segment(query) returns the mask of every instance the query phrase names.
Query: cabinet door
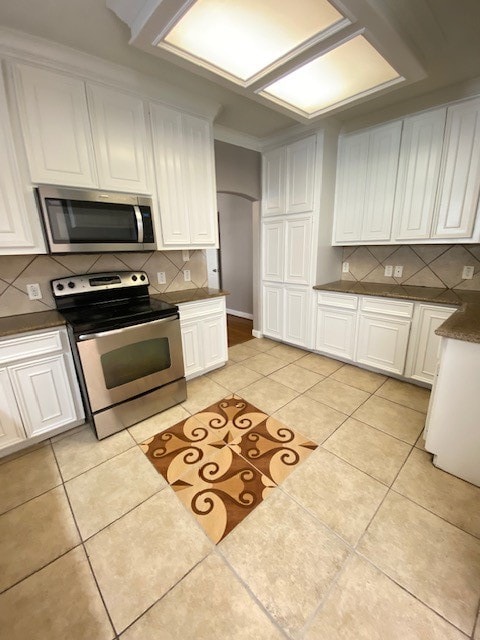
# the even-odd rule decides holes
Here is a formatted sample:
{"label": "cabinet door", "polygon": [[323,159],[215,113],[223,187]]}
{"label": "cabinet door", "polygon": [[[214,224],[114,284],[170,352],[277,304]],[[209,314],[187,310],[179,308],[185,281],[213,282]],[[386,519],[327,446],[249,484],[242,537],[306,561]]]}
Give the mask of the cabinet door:
{"label": "cabinet door", "polygon": [[11,129],[5,90],[0,75],[0,163],[1,167],[0,176],[0,254],[46,253],[38,213],[36,207],[32,190],[27,190],[25,185],[27,181],[22,178],[16,158],[16,151]]}
{"label": "cabinet door", "polygon": [[404,369],[411,321],[402,319],[384,318],[371,315],[361,314],[359,320],[359,327],[357,344],[356,361],[362,363],[367,364],[392,373],[403,374]]}
{"label": "cabinet door", "polygon": [[0,449],[25,439],[25,434],[23,430],[22,423],[7,370],[4,368],[0,370]]}
{"label": "cabinet door", "polygon": [[202,336],[204,363],[204,368],[207,369],[224,363],[228,360],[227,349],[227,341],[225,315],[223,314],[204,319],[202,322]]}
{"label": "cabinet door", "polygon": [[444,148],[436,209],[437,216],[434,237],[439,238],[467,238],[472,236],[479,197],[480,187],[480,99],[475,99],[448,108]]}
{"label": "cabinet door", "polygon": [[286,173],[287,177],[286,214],[312,212],[314,207],[315,152],[316,148],[316,138],[313,136],[308,138],[294,143],[287,146],[286,153]]}
{"label": "cabinet door", "polygon": [[98,86],[88,86],[89,103],[100,188],[137,193],[151,193],[148,183],[148,161],[146,127],[143,101],[133,96]]}
{"label": "cabinet door", "polygon": [[410,358],[410,349],[412,349],[412,369],[408,377],[432,384],[434,379],[440,352],[441,338],[435,334],[436,329],[455,311],[455,309],[433,306],[419,305],[415,319],[415,328],[409,348],[409,360]]}
{"label": "cabinet door", "polygon": [[309,284],[311,279],[311,268],[312,258],[311,254],[312,238],[312,217],[305,217],[286,220],[286,233],[285,282],[295,284]]}
{"label": "cabinet door", "polygon": [[334,218],[334,241],[338,243],[359,242],[361,237],[365,198],[365,187],[367,172],[367,159],[369,140],[369,133],[362,132],[341,137],[339,144],[339,155],[337,167],[337,176]]}
{"label": "cabinet door", "polygon": [[187,378],[199,373],[203,371],[203,356],[200,326],[199,321],[188,321],[181,323],[181,331],[185,374]]}
{"label": "cabinet door", "polygon": [[283,299],[284,293],[282,285],[272,285],[263,285],[262,323],[262,333],[266,336],[281,340],[283,337]]}
{"label": "cabinet door", "polygon": [[391,237],[391,232],[396,181],[399,157],[399,152],[402,122],[395,122],[390,124],[377,127],[370,132],[367,173],[366,180],[362,234],[362,241],[388,241]]}
{"label": "cabinet door", "polygon": [[8,366],[9,374],[12,380],[26,432],[28,436],[36,436],[56,428],[77,421],[77,416],[67,368],[63,353],[50,357],[37,360],[30,363]]}
{"label": "cabinet door", "polygon": [[262,276],[264,280],[276,282],[282,282],[284,278],[285,246],[285,222],[281,220],[264,222],[262,226]]}
{"label": "cabinet door", "polygon": [[354,356],[355,345],[356,319],[357,315],[355,311],[346,311],[327,307],[317,306],[317,320],[315,349],[335,356],[339,356],[346,359],[352,360]]}
{"label": "cabinet door", "polygon": [[310,339],[310,327],[309,320],[310,316],[309,309],[310,311],[311,292],[309,289],[296,287],[285,287],[284,295],[285,303],[284,329],[283,338],[286,342],[307,348],[311,348]]}
{"label": "cabinet door", "polygon": [[183,148],[183,182],[182,187],[185,192],[190,233],[190,245],[195,246],[218,246],[216,192],[213,147],[213,135],[210,123],[204,119],[182,114]]}
{"label": "cabinet door", "polygon": [[285,175],[286,155],[284,146],[267,152],[263,156],[263,185],[262,212],[264,216],[281,214],[285,213],[286,203],[286,190]]}
{"label": "cabinet door", "polygon": [[182,117],[180,112],[152,103],[150,110],[152,130],[155,170],[160,210],[163,244],[167,246],[175,246],[190,245],[190,233],[185,190],[186,190],[182,164]]}
{"label": "cabinet door", "polygon": [[403,128],[394,211],[394,218],[397,222],[395,236],[395,240],[406,240],[426,238],[430,237],[439,174],[446,115],[446,109],[442,108],[405,119]]}
{"label": "cabinet door", "polygon": [[92,142],[85,87],[82,81],[72,77],[33,67],[19,65],[15,68],[21,120],[32,182],[38,183],[57,184],[66,186],[97,187],[94,166]]}

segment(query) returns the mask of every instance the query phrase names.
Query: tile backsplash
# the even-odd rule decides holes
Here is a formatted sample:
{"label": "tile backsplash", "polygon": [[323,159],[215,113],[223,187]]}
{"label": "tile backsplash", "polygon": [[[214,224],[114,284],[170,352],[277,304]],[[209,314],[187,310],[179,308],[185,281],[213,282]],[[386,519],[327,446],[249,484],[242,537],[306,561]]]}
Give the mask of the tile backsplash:
{"label": "tile backsplash", "polygon": [[[342,273],[343,280],[387,283],[396,283],[417,286],[440,287],[454,288],[466,290],[480,290],[480,245],[396,245],[345,247],[343,253],[343,261],[349,262],[349,273]],[[387,277],[383,274],[386,265],[403,266],[403,274],[401,278]],[[474,277],[469,280],[462,279],[463,266],[474,266]]]}
{"label": "tile backsplash", "polygon": [[[50,280],[75,274],[120,270],[143,270],[147,272],[150,282],[150,292],[155,293],[207,286],[206,256],[204,251],[191,251],[189,261],[185,262],[182,257],[182,251],[125,253],[111,254],[75,254],[51,256],[47,255],[28,255],[0,256],[0,316],[6,316],[46,310],[56,308],[50,290]],[[26,284],[39,283],[42,293],[42,300],[29,300],[26,290]],[[157,284],[157,272],[165,272],[167,284]],[[182,272],[184,268],[191,271],[191,281],[185,283]]]}

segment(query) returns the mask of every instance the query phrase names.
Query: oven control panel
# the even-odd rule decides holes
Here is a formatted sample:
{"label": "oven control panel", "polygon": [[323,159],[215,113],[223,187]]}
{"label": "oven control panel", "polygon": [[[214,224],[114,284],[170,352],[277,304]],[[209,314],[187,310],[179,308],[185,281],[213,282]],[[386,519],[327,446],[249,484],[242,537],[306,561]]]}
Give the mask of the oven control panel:
{"label": "oven control panel", "polygon": [[117,272],[106,272],[85,274],[56,279],[51,281],[52,292],[54,297],[58,298],[67,295],[87,293],[111,289],[140,286],[149,286],[149,281],[146,272],[142,271],[121,271]]}

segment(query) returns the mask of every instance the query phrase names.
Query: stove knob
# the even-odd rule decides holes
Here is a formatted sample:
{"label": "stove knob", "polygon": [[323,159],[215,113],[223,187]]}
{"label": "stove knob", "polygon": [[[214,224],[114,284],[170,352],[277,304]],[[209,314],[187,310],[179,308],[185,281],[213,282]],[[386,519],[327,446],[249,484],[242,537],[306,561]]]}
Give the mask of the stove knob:
{"label": "stove knob", "polygon": [[141,281],[145,281],[146,278],[145,275],[141,275],[140,278]]}
{"label": "stove knob", "polygon": [[63,291],[64,287],[64,285],[60,283],[56,286],[56,287],[58,291]]}
{"label": "stove knob", "polygon": [[135,275],[133,275],[132,278],[133,281],[137,281],[137,276]]}
{"label": "stove knob", "polygon": [[71,282],[68,282],[68,286],[71,290],[72,289],[75,287],[75,283],[73,281],[69,281]]}

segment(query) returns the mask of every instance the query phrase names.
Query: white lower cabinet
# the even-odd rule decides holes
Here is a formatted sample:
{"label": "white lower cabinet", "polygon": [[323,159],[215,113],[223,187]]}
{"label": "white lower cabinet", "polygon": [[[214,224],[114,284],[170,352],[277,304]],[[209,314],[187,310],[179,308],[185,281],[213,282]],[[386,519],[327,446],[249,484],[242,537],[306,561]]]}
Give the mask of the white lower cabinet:
{"label": "white lower cabinet", "polygon": [[191,379],[206,372],[224,365],[228,359],[228,347],[227,338],[225,297],[211,299],[179,304],[183,352],[186,379]]}
{"label": "white lower cabinet", "polygon": [[433,383],[439,359],[440,352],[441,338],[435,334],[435,330],[457,309],[453,307],[444,307],[437,305],[417,304],[414,317],[406,370],[406,375],[411,378],[424,382],[432,384]]}
{"label": "white lower cabinet", "polygon": [[365,364],[393,373],[402,375],[404,371],[411,321],[406,319],[386,318],[360,313],[356,355],[356,361]]}
{"label": "white lower cabinet", "polygon": [[262,323],[264,336],[305,348],[311,348],[310,329],[310,309],[311,291],[308,287],[280,284],[263,284],[263,314]]}
{"label": "white lower cabinet", "polygon": [[317,323],[315,349],[320,351],[349,360],[353,360],[354,356],[356,327],[357,315],[356,311],[351,311],[326,307],[318,307],[317,312]]}
{"label": "white lower cabinet", "polygon": [[315,350],[348,361],[353,361],[382,371],[429,384],[433,383],[439,356],[440,339],[434,332],[457,308],[410,301],[326,291],[317,291],[317,302]]}
{"label": "white lower cabinet", "polygon": [[31,441],[37,441],[69,427],[73,427],[83,422],[85,417],[78,384],[65,328],[22,334],[0,340],[0,363],[3,367],[0,371],[0,448],[3,449],[24,442],[26,446]]}
{"label": "white lower cabinet", "polygon": [[14,393],[10,380],[7,369],[0,369],[0,405],[1,409],[0,414],[0,450],[10,445],[20,442],[26,438],[23,428]]}

